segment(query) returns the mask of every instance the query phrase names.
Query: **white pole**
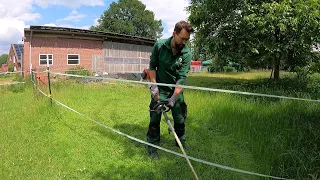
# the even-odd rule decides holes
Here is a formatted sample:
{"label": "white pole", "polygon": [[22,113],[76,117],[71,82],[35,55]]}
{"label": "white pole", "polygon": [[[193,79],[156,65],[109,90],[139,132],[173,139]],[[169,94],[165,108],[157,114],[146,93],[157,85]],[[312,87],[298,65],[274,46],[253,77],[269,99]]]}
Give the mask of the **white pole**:
{"label": "white pole", "polygon": [[32,32],[31,30],[30,35],[29,50],[29,69],[30,67],[29,71],[30,69],[30,75],[32,71],[32,44],[31,46],[32,42]]}

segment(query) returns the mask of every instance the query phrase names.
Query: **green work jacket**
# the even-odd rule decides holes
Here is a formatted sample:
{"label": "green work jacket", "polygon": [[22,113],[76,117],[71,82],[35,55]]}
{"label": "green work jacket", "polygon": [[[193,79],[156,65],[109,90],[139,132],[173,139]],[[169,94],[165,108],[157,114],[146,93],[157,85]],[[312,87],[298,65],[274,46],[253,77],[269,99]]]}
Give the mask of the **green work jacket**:
{"label": "green work jacket", "polygon": [[[153,47],[151,56],[150,57],[149,70],[156,70],[156,79],[157,83],[176,84],[184,85],[186,80],[188,76],[188,73],[190,69],[190,63],[192,58],[192,54],[190,50],[186,45],[181,52],[173,56],[172,50],[170,44],[172,37],[171,37],[167,39],[158,40]],[[173,93],[174,87],[159,86],[160,90]]]}

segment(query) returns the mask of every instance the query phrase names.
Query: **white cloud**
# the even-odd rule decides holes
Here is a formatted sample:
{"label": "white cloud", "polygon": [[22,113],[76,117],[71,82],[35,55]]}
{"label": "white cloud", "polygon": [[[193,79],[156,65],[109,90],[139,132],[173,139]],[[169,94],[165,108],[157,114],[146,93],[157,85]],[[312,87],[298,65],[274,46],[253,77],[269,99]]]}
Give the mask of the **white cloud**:
{"label": "white cloud", "polygon": [[94,26],[100,25],[99,24],[98,20],[101,18],[98,18],[94,19]]}
{"label": "white cloud", "polygon": [[13,43],[22,43],[21,39],[22,39],[24,29],[26,26],[25,22],[28,21],[33,21],[41,17],[39,13],[33,13],[32,10],[33,12],[32,4],[33,0],[23,0],[18,1],[8,0],[1,0],[0,3],[0,54],[6,54],[9,52],[10,44]]}
{"label": "white cloud", "polygon": [[10,45],[13,43],[22,43],[22,36],[23,36],[20,30],[22,28],[23,30],[24,26],[24,23],[21,21],[16,20],[12,21],[11,19],[5,18],[7,19],[4,18],[0,19],[0,24],[10,23],[11,26],[5,26],[0,28],[0,55],[3,54],[7,54],[9,53]]}
{"label": "white cloud", "polygon": [[34,0],[36,4],[43,8],[46,8],[51,5],[59,5],[68,6],[73,8],[77,8],[83,5],[88,6],[103,6],[104,4],[104,0]]}
{"label": "white cloud", "polygon": [[32,4],[33,0],[27,0],[19,2],[18,2],[11,0],[1,0],[0,5],[0,18],[8,18],[17,19],[25,21],[31,21],[41,17],[39,13],[32,13],[33,7],[32,9]]}
{"label": "white cloud", "polygon": [[49,24],[44,24],[41,26],[51,26],[56,27],[57,25],[53,23],[47,23]]}
{"label": "white cloud", "polygon": [[61,19],[58,19],[57,22],[62,21],[71,21],[78,22],[85,17],[86,17],[86,14],[80,14],[75,10],[74,10],[69,14],[70,15],[66,17]]}
{"label": "white cloud", "polygon": [[68,24],[60,24],[56,26],[61,27],[72,28],[81,29],[85,29],[87,30],[91,27],[89,26],[75,26]]}
{"label": "white cloud", "polygon": [[164,29],[163,36],[163,38],[167,38],[171,36],[174,29],[174,26],[178,21],[183,20],[187,20],[188,15],[186,11],[185,10],[186,7],[190,5],[189,1],[187,0],[140,0],[146,5],[146,9],[153,11],[156,19],[161,19],[163,24],[165,24],[168,29]]}
{"label": "white cloud", "polygon": [[45,26],[58,27],[72,28],[79,29],[87,29],[87,30],[91,27],[89,26],[76,26],[68,24],[59,24],[50,23],[46,24],[42,24],[41,26]]}

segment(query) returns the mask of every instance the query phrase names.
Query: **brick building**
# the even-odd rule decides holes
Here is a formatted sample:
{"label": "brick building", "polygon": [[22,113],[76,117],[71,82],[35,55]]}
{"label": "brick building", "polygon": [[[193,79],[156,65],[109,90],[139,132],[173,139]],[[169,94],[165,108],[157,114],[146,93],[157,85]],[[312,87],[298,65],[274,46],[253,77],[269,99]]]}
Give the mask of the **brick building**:
{"label": "brick building", "polygon": [[76,66],[84,67],[94,73],[122,73],[141,72],[145,67],[147,69],[152,47],[155,41],[156,40],[144,38],[112,33],[61,27],[35,26],[30,26],[30,28],[25,28],[24,33],[24,51],[22,61],[22,68],[26,75],[30,74],[30,69],[40,71],[45,69],[49,60],[50,70],[57,72],[63,72]]}
{"label": "brick building", "polygon": [[23,57],[24,49],[24,45],[22,44],[11,44],[8,56],[7,62],[6,64],[2,64],[1,70],[4,72],[10,71],[9,70],[10,65],[13,69],[13,71],[21,71],[22,69]]}

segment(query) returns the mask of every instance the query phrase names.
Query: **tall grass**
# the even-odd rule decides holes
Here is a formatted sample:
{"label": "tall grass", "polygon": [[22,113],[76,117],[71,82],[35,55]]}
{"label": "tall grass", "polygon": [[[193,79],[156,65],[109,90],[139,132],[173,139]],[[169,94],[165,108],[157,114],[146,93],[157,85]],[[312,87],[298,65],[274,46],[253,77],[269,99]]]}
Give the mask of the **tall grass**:
{"label": "tall grass", "polygon": [[[212,101],[206,100],[201,100],[203,106],[192,112],[198,112],[195,116],[202,121],[204,128],[211,129],[218,129],[223,135],[232,137],[236,139],[236,143],[240,149],[244,148],[250,151],[257,164],[259,164],[259,172],[281,176],[300,179],[307,178],[312,176],[319,177],[320,161],[319,146],[320,140],[319,136],[320,132],[320,127],[318,121],[320,118],[320,108],[319,104],[304,102],[296,102],[284,100],[270,101],[268,99],[250,98],[241,97],[233,95],[208,95]],[[193,95],[189,102],[195,99],[199,100],[203,98],[203,94],[200,91],[197,98]]]}
{"label": "tall grass", "polygon": [[[0,88],[0,97],[2,117],[0,121],[4,130],[0,132],[0,163],[4,164],[0,169],[0,177],[7,179],[19,179],[23,178],[40,179],[192,179],[192,175],[184,159],[164,152],[160,152],[160,161],[152,161],[146,153],[145,146],[127,139],[91,122],[84,118],[60,106],[55,105],[51,106],[48,99],[33,90],[32,86],[28,84],[23,91],[14,92],[7,88]],[[187,154],[193,156],[221,164],[246,170],[278,176],[300,179],[315,178],[319,177],[319,142],[320,128],[318,124],[320,107],[315,103],[264,98],[189,90],[185,90],[185,97],[188,104],[187,137],[188,148]],[[57,78],[52,85],[52,97],[97,121],[135,137],[145,140],[148,122],[149,91],[145,86],[132,84],[107,81],[96,83],[78,83],[86,81],[68,80],[61,80]],[[244,85],[237,79],[232,80],[223,78],[211,77],[199,77],[192,74],[187,85],[200,85],[209,87],[251,90],[273,94],[273,90],[256,80],[248,78]],[[257,177],[228,171],[193,162],[194,167],[198,174],[200,179],[262,179]],[[167,127],[163,120],[161,124],[161,146],[179,152],[178,148],[174,146],[174,136],[168,134]],[[309,93],[299,92],[295,90],[297,95],[309,97]],[[38,86],[47,93],[48,86]],[[276,93],[287,92],[280,89]],[[267,82],[263,78],[261,82]]]}
{"label": "tall grass", "polygon": [[0,83],[9,82],[11,82],[14,78],[15,77],[11,74],[0,74]]}

